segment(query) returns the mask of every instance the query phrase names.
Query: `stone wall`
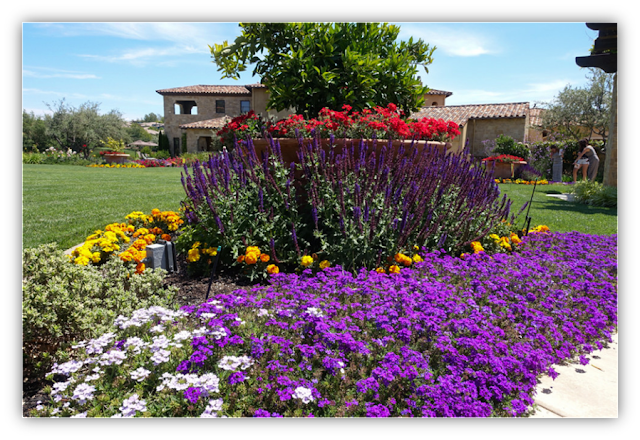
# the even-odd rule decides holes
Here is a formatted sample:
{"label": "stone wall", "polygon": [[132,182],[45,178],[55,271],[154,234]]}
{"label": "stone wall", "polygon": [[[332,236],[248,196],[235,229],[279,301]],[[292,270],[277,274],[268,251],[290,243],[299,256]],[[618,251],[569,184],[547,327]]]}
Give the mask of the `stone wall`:
{"label": "stone wall", "polygon": [[467,125],[466,135],[469,140],[470,151],[473,156],[485,157],[483,141],[488,140],[494,140],[500,135],[510,136],[518,142],[524,142],[526,131],[528,124],[528,118],[496,118],[494,119],[471,119],[467,121]]}

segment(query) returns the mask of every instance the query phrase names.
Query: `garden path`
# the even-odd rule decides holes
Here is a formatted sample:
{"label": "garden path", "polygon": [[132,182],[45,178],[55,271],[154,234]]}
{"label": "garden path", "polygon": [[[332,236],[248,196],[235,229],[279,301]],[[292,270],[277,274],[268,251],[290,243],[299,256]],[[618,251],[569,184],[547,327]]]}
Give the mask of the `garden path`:
{"label": "garden path", "polygon": [[583,366],[576,360],[564,366],[553,366],[559,376],[554,380],[547,375],[540,378],[537,390],[537,394],[534,399],[539,408],[531,418],[618,418],[618,333],[611,337],[613,341],[607,348],[595,351],[586,357],[590,360],[589,364]]}

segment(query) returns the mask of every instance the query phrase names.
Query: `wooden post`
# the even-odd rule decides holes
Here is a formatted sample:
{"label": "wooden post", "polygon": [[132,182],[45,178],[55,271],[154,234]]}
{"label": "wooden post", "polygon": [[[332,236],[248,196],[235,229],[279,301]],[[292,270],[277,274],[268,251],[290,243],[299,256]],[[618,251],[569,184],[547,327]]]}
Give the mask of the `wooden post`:
{"label": "wooden post", "polygon": [[611,114],[608,137],[606,148],[603,183],[606,186],[610,186],[617,187],[617,73],[615,73],[613,80],[613,87],[611,109]]}

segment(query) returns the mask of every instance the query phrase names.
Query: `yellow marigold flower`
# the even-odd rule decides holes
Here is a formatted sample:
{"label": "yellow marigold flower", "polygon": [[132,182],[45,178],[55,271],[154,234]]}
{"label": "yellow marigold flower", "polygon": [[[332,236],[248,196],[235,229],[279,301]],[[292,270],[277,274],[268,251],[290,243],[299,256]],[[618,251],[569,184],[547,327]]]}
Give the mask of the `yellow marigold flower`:
{"label": "yellow marigold flower", "polygon": [[213,247],[210,247],[202,250],[203,253],[208,255],[213,256],[217,255],[217,248]]}
{"label": "yellow marigold flower", "polygon": [[85,266],[89,263],[90,259],[84,256],[78,256],[74,261],[74,263],[80,265],[85,265]]}
{"label": "yellow marigold flower", "polygon": [[147,244],[151,244],[155,241],[156,237],[155,235],[151,234],[146,234],[143,239],[145,240]]}
{"label": "yellow marigold flower", "polygon": [[129,262],[133,260],[133,256],[131,252],[130,251],[126,251],[122,253],[119,256],[120,259],[125,262]]}
{"label": "yellow marigold flower", "polygon": [[386,273],[386,270],[382,267],[378,267],[377,269],[376,267],[376,272],[379,273]]}
{"label": "yellow marigold flower", "polygon": [[91,260],[95,263],[99,263],[101,260],[101,256],[100,252],[95,252],[92,254],[92,258]]}
{"label": "yellow marigold flower", "polygon": [[324,260],[319,263],[319,267],[322,269],[324,269],[328,267],[330,267],[331,263],[327,260]]}
{"label": "yellow marigold flower", "polygon": [[270,260],[270,256],[266,254],[262,253],[260,256],[260,260],[265,263],[269,261]]}
{"label": "yellow marigold flower", "polygon": [[253,253],[255,253],[260,254],[261,253],[260,249],[256,246],[248,246],[246,249],[246,254]]}
{"label": "yellow marigold flower", "polygon": [[152,209],[151,214],[155,216],[160,215],[160,210],[156,208],[157,209]]}
{"label": "yellow marigold flower", "polygon": [[389,273],[391,273],[396,274],[400,272],[400,267],[396,265],[393,265],[389,267]]}
{"label": "yellow marigold flower", "polygon": [[496,234],[490,234],[489,237],[490,238],[494,240],[500,240],[500,237]]}
{"label": "yellow marigold flower", "polygon": [[501,237],[499,244],[502,247],[510,251],[511,251],[511,247],[509,241],[510,240],[506,237]]}
{"label": "yellow marigold flower", "polygon": [[258,259],[259,255],[255,253],[249,253],[245,256],[244,260],[247,264],[251,265],[256,263]]}
{"label": "yellow marigold flower", "polygon": [[187,262],[195,262],[199,260],[201,255],[199,249],[191,249],[188,251]]}
{"label": "yellow marigold flower", "polygon": [[471,243],[472,251],[473,249],[474,253],[478,253],[482,251],[484,251],[484,249],[481,244],[481,243],[476,241]]}
{"label": "yellow marigold flower", "polygon": [[424,261],[422,257],[420,255],[416,254],[414,254],[412,258],[414,262],[420,262]]}
{"label": "yellow marigold flower", "polygon": [[202,242],[197,241],[192,245],[192,249],[196,249],[200,247],[201,243]]}
{"label": "yellow marigold flower", "polygon": [[521,242],[521,241],[517,234],[513,233],[512,233],[510,237],[512,242],[516,244],[522,243]]}
{"label": "yellow marigold flower", "polygon": [[267,266],[267,272],[270,274],[275,274],[279,273],[279,268],[275,264],[271,264]]}
{"label": "yellow marigold flower", "polygon": [[306,267],[310,266],[313,262],[313,258],[310,256],[304,255],[301,260],[301,265],[305,267]]}
{"label": "yellow marigold flower", "polygon": [[145,240],[141,239],[138,239],[130,246],[138,250],[142,250],[142,249],[146,248],[147,244]]}
{"label": "yellow marigold flower", "polygon": [[140,228],[133,233],[133,237],[143,236],[149,234],[149,230],[146,228]]}

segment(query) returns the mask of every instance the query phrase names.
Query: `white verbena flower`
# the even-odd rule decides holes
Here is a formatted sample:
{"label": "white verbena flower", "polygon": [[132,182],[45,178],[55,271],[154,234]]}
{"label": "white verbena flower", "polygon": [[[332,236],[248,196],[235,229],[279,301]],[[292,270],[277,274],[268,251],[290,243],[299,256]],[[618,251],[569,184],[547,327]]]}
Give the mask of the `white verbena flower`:
{"label": "white verbena flower", "polygon": [[306,309],[306,311],[307,313],[317,317],[321,317],[324,316],[321,310],[317,308],[313,307],[310,307]]}
{"label": "white verbena flower", "polygon": [[213,418],[218,417],[217,412],[222,409],[223,400],[220,397],[219,399],[211,400],[209,402],[203,413],[202,413],[200,417],[205,418]]}
{"label": "white verbena flower", "polygon": [[225,356],[219,361],[218,366],[218,367],[228,371],[235,371],[241,364],[242,363],[240,359],[234,356]]}
{"label": "white verbena flower", "polygon": [[85,383],[81,383],[75,388],[74,393],[72,397],[74,400],[78,400],[80,404],[84,404],[88,400],[93,400],[93,393],[97,389],[93,386]]}
{"label": "white verbena flower", "polygon": [[292,395],[293,398],[301,399],[304,404],[308,403],[314,400],[312,395],[312,391],[308,388],[304,387],[297,387]]}
{"label": "white verbena flower", "polygon": [[171,354],[171,352],[167,350],[161,350],[163,349],[160,350],[155,352],[151,358],[151,359],[155,366],[168,361]]}
{"label": "white verbena flower", "polygon": [[120,408],[121,414],[122,412],[122,417],[134,417],[138,411],[143,412],[147,410],[146,405],[146,401],[139,398],[138,394],[134,394],[128,398],[124,400],[123,404]]}
{"label": "white verbena flower", "polygon": [[130,372],[131,379],[141,382],[148,377],[151,372],[143,367],[139,367],[139,368],[135,370]]}

